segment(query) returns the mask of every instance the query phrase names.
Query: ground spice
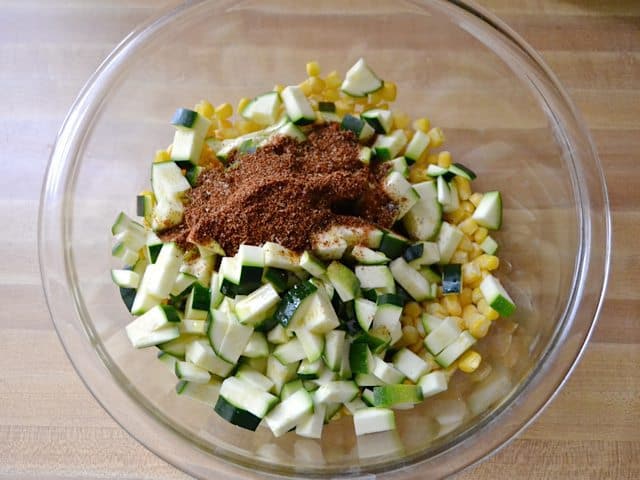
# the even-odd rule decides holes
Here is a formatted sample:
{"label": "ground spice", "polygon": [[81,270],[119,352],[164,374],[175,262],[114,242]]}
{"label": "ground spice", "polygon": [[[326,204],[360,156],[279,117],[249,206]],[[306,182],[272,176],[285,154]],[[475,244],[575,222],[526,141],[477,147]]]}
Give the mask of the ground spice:
{"label": "ground spice", "polygon": [[234,255],[241,243],[259,245],[267,241],[277,242],[299,253],[310,248],[311,235],[334,225],[363,226],[388,228],[392,226],[397,207],[381,188],[381,181],[387,170],[385,166],[364,164],[358,159],[359,144],[352,132],[341,130],[337,123],[312,128],[305,142],[300,143],[289,137],[279,137],[253,153],[233,153],[227,169],[213,168],[201,172],[197,185],[188,193],[183,223],[161,234],[162,240],[173,240],[185,246],[191,243],[203,244],[212,239],[218,241],[228,255]]}

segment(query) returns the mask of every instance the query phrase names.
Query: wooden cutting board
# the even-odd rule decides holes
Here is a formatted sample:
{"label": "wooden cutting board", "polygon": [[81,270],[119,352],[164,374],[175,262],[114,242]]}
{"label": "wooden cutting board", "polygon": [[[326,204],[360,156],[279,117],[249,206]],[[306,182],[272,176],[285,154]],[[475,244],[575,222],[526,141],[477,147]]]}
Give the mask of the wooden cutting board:
{"label": "wooden cutting board", "polygon": [[[41,288],[36,253],[36,221],[40,184],[55,134],[80,87],[115,44],[133,28],[164,5],[152,0],[70,0],[54,2],[46,0],[5,0],[0,3],[0,219],[3,226],[0,244],[0,297],[4,301],[0,313],[0,478],[57,478],[170,479],[187,477],[137,444],[100,407],[79,380],[66,357],[52,327]],[[538,50],[565,85],[591,128],[607,177],[612,208],[614,242],[610,286],[597,330],[580,364],[560,395],[532,426],[494,457],[458,476],[464,479],[586,479],[640,478],[640,253],[640,2],[632,0],[482,0],[482,4],[500,16]]]}

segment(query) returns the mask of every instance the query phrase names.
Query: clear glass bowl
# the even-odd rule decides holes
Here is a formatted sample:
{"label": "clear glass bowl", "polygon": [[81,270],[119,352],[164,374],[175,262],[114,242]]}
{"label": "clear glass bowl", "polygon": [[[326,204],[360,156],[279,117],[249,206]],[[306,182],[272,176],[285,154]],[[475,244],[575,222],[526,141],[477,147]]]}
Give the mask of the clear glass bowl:
{"label": "clear glass bowl", "polygon": [[[593,329],[606,284],[610,243],[610,224],[605,182],[589,134],[563,89],[538,55],[504,24],[475,5],[463,1],[315,2],[242,0],[188,3],[142,26],[123,41],[91,77],[67,116],[52,155],[41,197],[39,243],[42,278],[53,322],[68,354],[88,389],[115,420],[142,444],[183,471],[202,478],[263,478],[273,476],[331,477],[342,474],[360,478],[384,472],[397,478],[420,471],[421,476],[443,477],[493,453],[526,426],[555,395],[573,369]],[[398,83],[397,107],[415,118],[426,114],[446,131],[447,147],[456,159],[479,172],[478,190],[501,189],[505,206],[504,229],[497,234],[501,245],[501,274],[518,304],[516,335],[509,337],[509,323],[499,324],[481,349],[495,369],[489,379],[502,381],[504,397],[481,413],[470,412],[461,400],[484,385],[453,376],[451,393],[413,410],[398,412],[399,433],[366,436],[356,441],[349,418],[328,426],[321,442],[288,435],[276,441],[264,428],[253,434],[226,424],[208,407],[174,395],[172,374],[153,360],[154,350],[134,351],[122,330],[130,319],[108,274],[117,263],[110,257],[110,224],[121,209],[134,214],[134,194],[148,186],[150,161],[155,150],[171,141],[169,120],[176,106],[191,106],[204,97],[218,103],[260,93],[276,83],[291,84],[303,79],[305,61],[316,58],[324,68],[343,71],[362,55],[385,77]],[[434,411],[466,412],[462,424],[434,424]]]}

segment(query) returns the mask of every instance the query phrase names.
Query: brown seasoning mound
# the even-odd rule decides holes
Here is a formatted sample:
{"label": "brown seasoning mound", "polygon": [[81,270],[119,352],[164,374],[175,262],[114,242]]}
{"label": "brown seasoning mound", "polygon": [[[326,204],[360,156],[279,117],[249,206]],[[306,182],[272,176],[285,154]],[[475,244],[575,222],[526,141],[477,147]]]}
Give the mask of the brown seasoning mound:
{"label": "brown seasoning mound", "polygon": [[311,236],[334,225],[391,228],[398,208],[381,188],[381,182],[388,170],[386,165],[365,165],[359,159],[359,143],[352,132],[341,129],[337,122],[313,128],[305,142],[299,143],[292,138],[280,136],[253,153],[235,153],[230,156],[228,168],[208,168],[200,174],[197,185],[188,193],[183,223],[160,234],[162,240],[174,240],[186,248],[191,243],[205,244],[213,239],[220,243],[227,255],[234,255],[240,244],[260,245],[268,241],[276,242],[299,253],[311,247]]}

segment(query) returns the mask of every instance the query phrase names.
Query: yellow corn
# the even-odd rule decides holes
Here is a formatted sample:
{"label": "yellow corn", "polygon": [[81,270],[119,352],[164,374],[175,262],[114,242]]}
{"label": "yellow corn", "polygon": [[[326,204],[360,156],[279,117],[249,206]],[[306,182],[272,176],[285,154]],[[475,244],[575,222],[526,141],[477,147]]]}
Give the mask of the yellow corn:
{"label": "yellow corn", "polygon": [[480,354],[474,350],[466,351],[458,361],[458,368],[465,373],[471,373],[475,371],[479,366],[481,362],[482,358]]}
{"label": "yellow corn", "polygon": [[220,120],[224,120],[227,119],[232,116],[233,112],[233,107],[228,103],[223,103],[215,108],[215,113],[216,117]]}
{"label": "yellow corn", "polygon": [[411,317],[417,317],[422,313],[422,309],[418,303],[416,302],[408,302],[404,307],[404,314],[405,314]]}
{"label": "yellow corn", "polygon": [[472,249],[469,253],[469,258],[473,260],[484,253],[478,244],[474,242],[472,245]]}
{"label": "yellow corn", "polygon": [[240,120],[236,125],[237,129],[239,130],[241,134],[245,134],[253,132],[258,130],[261,128],[259,125],[252,121],[246,120]]}
{"label": "yellow corn", "polygon": [[400,317],[400,321],[402,325],[408,325],[413,323],[412,318],[411,316],[404,314]]}
{"label": "yellow corn", "polygon": [[403,337],[404,341],[405,339],[406,344],[411,345],[416,343],[420,341],[419,333],[415,327],[411,325],[406,325],[402,327]]}
{"label": "yellow corn", "polygon": [[484,296],[482,294],[480,289],[478,288],[474,288],[472,292],[472,298],[473,302],[477,304],[481,299],[484,299]]}
{"label": "yellow corn", "polygon": [[368,100],[369,104],[371,104],[372,108],[376,106],[383,100],[382,95],[382,91],[380,90],[369,94]]}
{"label": "yellow corn", "polygon": [[450,294],[452,295],[447,295],[442,298],[441,303],[442,305],[449,315],[458,316],[462,313],[462,309],[457,294]]}
{"label": "yellow corn", "polygon": [[430,138],[430,147],[436,148],[440,146],[444,143],[445,139],[443,131],[439,127],[435,127],[429,130],[428,134]]}
{"label": "yellow corn", "polygon": [[479,267],[476,263],[472,262],[462,264],[462,272],[463,284],[468,285],[473,285],[481,279],[481,271]]}
{"label": "yellow corn", "polygon": [[426,168],[419,166],[415,164],[410,167],[409,174],[409,179],[411,183],[417,183],[429,180],[431,178],[427,175]]}
{"label": "yellow corn", "polygon": [[483,254],[478,257],[474,260],[478,265],[482,269],[489,270],[489,271],[497,269],[499,265],[499,258],[493,255]]}
{"label": "yellow corn", "polygon": [[229,120],[225,118],[226,119],[220,119],[218,123],[219,123],[220,130],[221,129],[230,129],[233,127],[233,123]]}
{"label": "yellow corn", "polygon": [[381,103],[379,104],[378,104],[377,108],[385,110],[389,110],[389,104],[385,103]]}
{"label": "yellow corn", "polygon": [[301,90],[304,94],[306,96],[310,96],[312,93],[312,89],[311,84],[308,79],[307,79],[298,85]]}
{"label": "yellow corn", "polygon": [[168,161],[170,160],[170,153],[166,150],[157,150],[154,157],[154,163],[158,163]]}
{"label": "yellow corn", "polygon": [[478,226],[476,222],[472,218],[467,218],[457,226],[463,231],[461,232],[465,233],[467,235],[473,235],[473,234],[478,228]]}
{"label": "yellow corn", "polygon": [[475,242],[480,243],[486,238],[488,234],[488,230],[487,229],[483,227],[479,227],[474,234],[474,240]]}
{"label": "yellow corn", "polygon": [[466,324],[467,328],[476,320],[478,315],[480,315],[477,308],[474,304],[465,305],[462,311],[462,317]]}
{"label": "yellow corn", "polygon": [[306,71],[308,76],[311,77],[315,77],[319,75],[320,75],[320,67],[317,61],[311,61],[306,64]]}
{"label": "yellow corn", "polygon": [[475,210],[475,206],[469,201],[462,201],[460,205],[462,209],[471,214],[473,214]]}
{"label": "yellow corn", "polygon": [[408,127],[410,122],[408,115],[402,112],[398,112],[393,114],[393,120],[394,128],[397,129],[404,129]]}
{"label": "yellow corn", "polygon": [[472,290],[469,288],[463,288],[460,293],[459,296],[459,301],[461,305],[463,308],[463,314],[464,312],[464,308],[467,306],[472,304]]}
{"label": "yellow corn", "polygon": [[342,81],[337,71],[333,71],[329,73],[325,79],[325,83],[327,87],[327,88],[331,88],[335,89],[341,85]]}
{"label": "yellow corn", "polygon": [[396,100],[397,92],[397,88],[394,82],[386,82],[385,80],[382,90],[381,94],[383,99],[388,102],[392,102]]}
{"label": "yellow corn", "polygon": [[428,133],[428,132],[430,128],[430,122],[428,118],[424,117],[417,119],[413,122],[413,128],[416,130],[422,131],[424,133]]}
{"label": "yellow corn", "polygon": [[431,154],[427,156],[427,161],[428,165],[433,164],[437,164],[438,158],[438,156],[434,154]]}
{"label": "yellow corn", "polygon": [[482,338],[486,336],[490,327],[491,323],[488,319],[483,316],[479,316],[477,320],[473,322],[469,329],[470,333],[476,338]]}
{"label": "yellow corn", "polygon": [[352,112],[352,106],[343,100],[339,100],[335,102],[336,112],[338,115],[342,116],[344,115]]}
{"label": "yellow corn", "polygon": [[244,110],[244,108],[248,105],[251,100],[249,98],[243,97],[238,101],[237,110],[237,112],[240,113]]}
{"label": "yellow corn", "polygon": [[195,110],[197,112],[208,119],[210,119],[214,114],[214,108],[211,103],[205,100],[202,100],[196,105]]}
{"label": "yellow corn", "polygon": [[276,92],[281,93],[285,87],[284,85],[280,84],[275,84],[272,90]]}
{"label": "yellow corn", "polygon": [[484,314],[485,311],[489,308],[490,308],[485,299],[483,298],[476,302],[477,310]]}
{"label": "yellow corn", "polygon": [[323,97],[328,101],[336,102],[340,98],[338,90],[333,88],[326,88],[323,93]]}
{"label": "yellow corn", "polygon": [[481,200],[482,200],[483,194],[478,192],[475,193],[474,193],[469,197],[469,201],[475,206],[477,207]]}
{"label": "yellow corn", "polygon": [[469,214],[464,209],[460,208],[456,210],[445,214],[445,219],[451,223],[456,225],[463,221],[467,218]]}
{"label": "yellow corn", "polygon": [[461,200],[468,200],[472,194],[471,185],[468,179],[459,176],[455,176],[454,179],[457,188],[458,194]]}
{"label": "yellow corn", "polygon": [[428,313],[435,315],[439,315],[443,316],[447,313],[443,306],[440,304],[436,302],[424,302],[428,304],[423,306],[427,312]]}
{"label": "yellow corn", "polygon": [[496,321],[499,317],[499,313],[495,310],[493,308],[489,307],[484,314],[487,319],[491,321]]}
{"label": "yellow corn", "polygon": [[447,151],[443,151],[438,154],[438,159],[437,163],[440,167],[447,168],[452,165],[451,164],[451,153]]}
{"label": "yellow corn", "polygon": [[473,249],[473,242],[466,236],[464,236],[460,242],[458,246],[458,249],[465,252],[470,253]]}
{"label": "yellow corn", "polygon": [[325,82],[321,79],[318,77],[311,76],[307,81],[309,82],[311,90],[313,94],[321,94],[323,91],[325,87]]}
{"label": "yellow corn", "polygon": [[236,137],[239,136],[239,132],[236,128],[232,127],[226,128],[226,127],[221,129],[221,132],[223,139],[231,139]]}
{"label": "yellow corn", "polygon": [[462,250],[458,249],[453,254],[450,260],[450,263],[459,264],[463,264],[468,262],[469,261],[468,254],[467,252]]}

